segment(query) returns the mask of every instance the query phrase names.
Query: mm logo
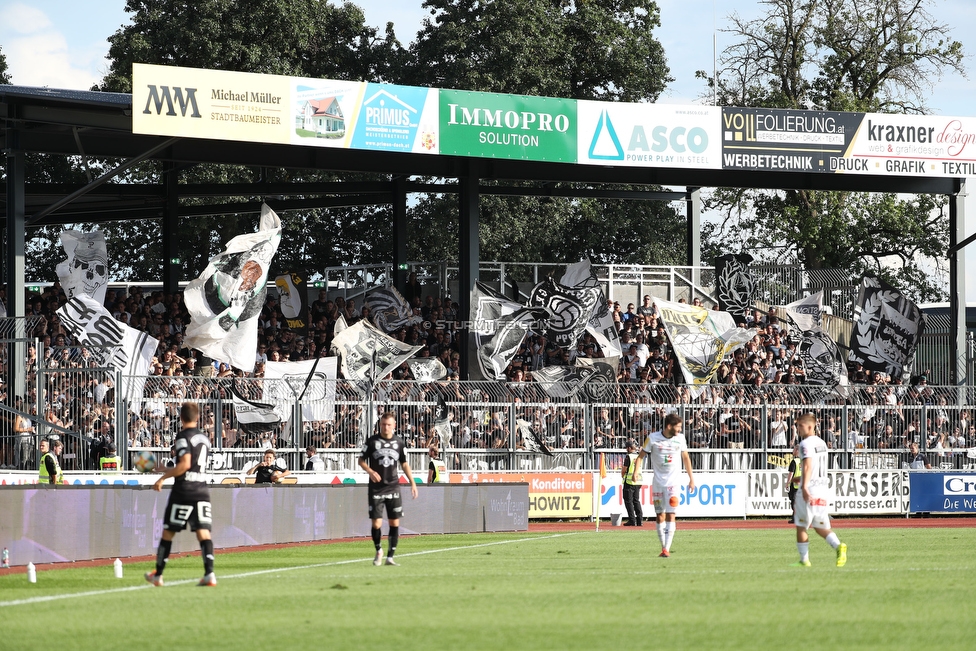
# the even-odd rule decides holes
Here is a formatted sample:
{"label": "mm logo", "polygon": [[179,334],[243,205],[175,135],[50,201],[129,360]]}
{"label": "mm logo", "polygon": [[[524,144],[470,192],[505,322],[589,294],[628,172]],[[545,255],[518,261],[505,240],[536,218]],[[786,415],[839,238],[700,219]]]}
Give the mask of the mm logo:
{"label": "mm logo", "polygon": [[195,94],[197,89],[164,86],[148,85],[149,93],[143,114],[152,114],[151,107],[154,107],[157,115],[162,114],[164,104],[166,108],[165,115],[170,116],[177,116],[173,99],[179,107],[182,117],[187,117],[187,108],[191,109],[190,118],[201,118]]}

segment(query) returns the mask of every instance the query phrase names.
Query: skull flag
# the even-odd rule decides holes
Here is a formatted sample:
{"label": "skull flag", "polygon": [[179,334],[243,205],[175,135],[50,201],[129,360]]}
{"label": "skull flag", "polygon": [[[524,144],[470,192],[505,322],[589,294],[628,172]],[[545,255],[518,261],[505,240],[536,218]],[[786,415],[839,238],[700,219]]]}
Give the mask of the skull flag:
{"label": "skull flag", "polygon": [[60,240],[68,259],[56,266],[56,274],[68,299],[81,294],[92,297],[100,304],[104,304],[108,280],[107,248],[104,234],[98,231],[87,233],[75,230],[64,230],[60,235]]}

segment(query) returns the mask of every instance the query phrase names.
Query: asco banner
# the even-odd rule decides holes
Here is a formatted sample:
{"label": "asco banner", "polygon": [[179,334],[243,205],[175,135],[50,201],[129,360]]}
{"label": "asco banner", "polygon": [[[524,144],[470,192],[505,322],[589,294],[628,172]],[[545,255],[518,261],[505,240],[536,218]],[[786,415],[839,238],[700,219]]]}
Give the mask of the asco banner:
{"label": "asco banner", "polygon": [[910,512],[941,512],[976,513],[976,473],[952,473],[912,472],[910,476]]}

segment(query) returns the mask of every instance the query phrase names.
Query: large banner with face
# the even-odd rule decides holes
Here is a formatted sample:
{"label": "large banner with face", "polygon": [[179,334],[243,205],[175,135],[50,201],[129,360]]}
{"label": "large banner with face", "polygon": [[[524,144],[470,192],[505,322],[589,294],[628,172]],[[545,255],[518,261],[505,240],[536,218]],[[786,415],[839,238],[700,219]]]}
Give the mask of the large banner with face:
{"label": "large banner with face", "polygon": [[207,267],[199,277],[189,283],[184,292],[184,300],[192,321],[186,328],[185,344],[219,361],[228,362],[237,368],[249,372],[254,368],[257,343],[257,317],[265,303],[267,291],[266,283],[271,262],[277,250],[281,236],[281,222],[276,213],[264,203],[261,210],[260,226],[258,232],[236,236],[228,242],[225,251],[211,259]]}

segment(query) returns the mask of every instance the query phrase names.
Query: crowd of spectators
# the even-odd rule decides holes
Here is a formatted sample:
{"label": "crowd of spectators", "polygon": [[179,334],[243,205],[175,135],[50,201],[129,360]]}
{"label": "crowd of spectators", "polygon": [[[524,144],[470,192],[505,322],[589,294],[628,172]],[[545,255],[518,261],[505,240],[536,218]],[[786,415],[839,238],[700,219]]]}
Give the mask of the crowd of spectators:
{"label": "crowd of spectators", "polygon": [[[757,329],[754,338],[719,365],[713,384],[698,395],[682,384],[680,370],[650,295],[639,305],[608,301],[606,306],[618,330],[623,354],[618,365],[618,383],[606,406],[593,410],[593,446],[621,449],[624,440],[659,428],[662,418],[679,404],[692,410],[685,428],[692,448],[790,448],[796,438],[791,418],[806,401],[804,368],[796,356],[797,341],[783,326],[774,309],[748,314],[742,325]],[[355,448],[363,442],[366,419],[361,403],[339,400],[333,419],[304,423],[303,441],[282,441],[280,432],[248,433],[239,428],[233,413],[230,386],[236,378],[251,397],[260,398],[260,384],[245,378],[261,378],[268,361],[295,361],[330,355],[335,324],[341,315],[348,325],[369,317],[369,308],[354,299],[331,298],[323,288],[309,305],[309,328],[299,331],[288,327],[272,290],[258,317],[258,340],[253,371],[246,373],[184,345],[185,329],[190,320],[181,292],[145,291],[134,286],[106,291],[105,305],[115,318],[160,340],[140,406],[131,406],[126,428],[129,447],[168,448],[179,427],[178,404],[187,398],[205,401],[200,423],[227,448],[281,448],[310,445],[320,448]],[[541,367],[576,364],[578,358],[607,358],[594,337],[585,333],[574,349],[559,348],[539,333],[527,337],[505,371],[508,382],[488,390],[459,383],[459,304],[423,288],[412,274],[403,294],[421,323],[402,328],[390,336],[422,347],[419,356],[440,358],[448,373],[446,381],[427,385],[412,383],[409,367],[401,364],[378,388],[376,403],[408,403],[397,416],[409,446],[423,449],[435,441],[432,408],[438,396],[466,408],[452,408],[452,447],[482,449],[520,449],[525,445],[506,408],[486,407],[483,403],[516,403],[515,417],[527,421],[546,446],[576,450],[586,446],[583,409],[552,399],[532,377]],[[27,395],[17,396],[17,404],[50,425],[51,432],[78,435],[84,442],[75,458],[92,458],[99,442],[114,439],[117,426],[112,376],[75,370],[98,367],[89,350],[75,346],[55,311],[67,300],[57,283],[26,297],[26,315],[38,319],[33,334],[41,339],[45,372],[43,415],[35,414],[37,352],[31,345],[27,351]],[[846,427],[839,426],[840,412],[825,418],[821,428],[829,445],[836,448],[903,449],[912,442],[947,455],[976,441],[968,411],[947,408],[947,398],[929,388],[924,374],[903,386],[900,379],[850,366],[849,373],[859,407],[848,411]],[[5,429],[1,465],[12,466],[20,433]],[[917,406],[931,407],[922,438]],[[0,350],[0,378],[6,377],[6,350]],[[216,397],[225,401],[222,413],[215,413]]]}

